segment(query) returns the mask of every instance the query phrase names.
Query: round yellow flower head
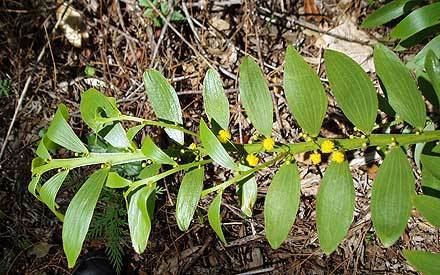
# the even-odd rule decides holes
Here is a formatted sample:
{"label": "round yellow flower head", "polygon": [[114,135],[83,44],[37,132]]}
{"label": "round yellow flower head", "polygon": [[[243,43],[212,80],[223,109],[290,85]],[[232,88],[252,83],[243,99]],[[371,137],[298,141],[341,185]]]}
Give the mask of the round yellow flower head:
{"label": "round yellow flower head", "polygon": [[266,151],[270,151],[273,150],[275,143],[275,141],[270,137],[266,137],[263,141],[263,147]]}
{"label": "round yellow flower head", "polygon": [[254,154],[249,154],[248,156],[247,154],[246,160],[249,165],[253,167],[257,165],[259,162],[259,157]]}
{"label": "round yellow flower head", "polygon": [[321,143],[321,151],[324,153],[331,153],[335,147],[335,146],[334,142],[329,140],[326,140]]}
{"label": "round yellow flower head", "polygon": [[223,130],[223,129],[219,131],[218,135],[218,139],[219,139],[221,143],[225,143],[229,141],[231,138],[231,133],[227,130]]}
{"label": "round yellow flower head", "polygon": [[195,143],[191,143],[189,146],[190,151],[191,150],[195,150],[196,148],[196,144]]}
{"label": "round yellow flower head", "polygon": [[340,163],[344,162],[345,158],[345,156],[343,152],[340,151],[336,151],[332,153],[331,157],[332,161],[335,161],[336,163]]}
{"label": "round yellow flower head", "polygon": [[317,152],[315,152],[310,155],[310,159],[313,165],[317,165],[321,163],[321,154]]}

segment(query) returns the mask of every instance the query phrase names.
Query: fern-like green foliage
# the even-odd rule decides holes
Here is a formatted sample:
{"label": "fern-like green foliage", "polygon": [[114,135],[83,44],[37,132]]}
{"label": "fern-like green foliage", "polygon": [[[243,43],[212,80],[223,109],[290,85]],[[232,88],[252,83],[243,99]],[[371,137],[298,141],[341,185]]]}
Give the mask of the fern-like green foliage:
{"label": "fern-like green foliage", "polygon": [[[412,208],[417,207],[422,215],[433,225],[439,224],[440,196],[431,195],[440,193],[440,145],[436,145],[440,138],[437,122],[427,118],[426,107],[420,88],[409,70],[392,51],[382,45],[376,45],[373,57],[377,74],[383,85],[389,106],[397,117],[390,117],[387,122],[376,119],[377,113],[383,111],[378,103],[376,90],[369,77],[358,64],[342,53],[327,50],[324,55],[331,91],[338,105],[354,127],[349,129],[351,135],[344,138],[334,139],[319,135],[327,104],[326,95],[317,75],[292,46],[287,50],[284,89],[288,98],[287,105],[303,131],[300,142],[281,144],[276,142],[273,133],[273,108],[269,89],[263,71],[250,57],[246,57],[240,67],[239,92],[249,120],[260,135],[250,144],[235,144],[228,128],[229,108],[225,107],[227,100],[217,75],[210,71],[204,88],[207,120],[201,117],[198,132],[184,128],[179,98],[173,87],[158,71],[150,70],[144,74],[147,95],[158,120],[151,120],[122,114],[117,108],[115,99],[106,96],[93,88],[82,93],[80,108],[82,117],[93,132],[87,147],[68,125],[68,109],[62,104],[37,149],[37,155],[32,164],[32,178],[28,190],[58,215],[55,197],[69,171],[79,167],[100,165],[99,169],[89,177],[74,196],[65,213],[63,229],[63,244],[69,267],[73,267],[78,258],[93,215],[92,236],[104,236],[108,241],[108,253],[116,267],[121,267],[121,230],[127,217],[132,246],[138,254],[146,250],[153,225],[156,200],[162,189],[162,179],[183,172],[184,176],[177,196],[176,219],[181,230],[188,229],[200,199],[209,195],[213,200],[207,212],[209,223],[221,241],[227,242],[229,236],[223,233],[221,209],[223,193],[231,186],[237,186],[239,201],[243,214],[250,217],[258,189],[254,174],[269,168],[277,170],[267,191],[264,206],[265,235],[272,248],[278,249],[288,237],[295,220],[300,200],[300,178],[294,155],[310,151],[312,165],[327,167],[320,162],[324,156],[330,160],[318,191],[316,215],[319,241],[325,254],[332,254],[344,239],[353,221],[355,200],[354,187],[347,157],[347,151],[371,149],[380,151],[385,158],[372,187],[372,221],[378,237],[385,248],[394,244],[404,232]],[[140,144],[134,141],[135,135],[145,127],[163,127],[171,140],[168,148],[161,148],[154,138],[146,136]],[[416,194],[414,174],[406,153],[415,144],[419,144],[416,154],[422,170],[423,194]],[[213,164],[231,170],[234,176],[219,184],[205,180],[205,166]],[[438,56],[430,52],[427,64],[428,77],[437,77]],[[54,158],[54,150],[58,145],[71,150],[75,157],[62,159]],[[410,262],[438,258],[438,254],[410,257]],[[59,173],[43,183],[44,173],[55,170]],[[126,120],[136,124],[130,128],[125,127]],[[217,101],[221,103],[221,108],[216,108]],[[425,192],[428,187],[436,192]],[[95,208],[105,210],[96,213]],[[216,91],[206,92],[211,87]]]}
{"label": "fern-like green foliage", "polygon": [[102,211],[95,213],[89,231],[88,237],[91,239],[97,239],[101,238],[105,241],[106,253],[116,272],[119,274],[122,272],[124,251],[122,245],[124,236],[126,236],[125,229],[127,225],[126,221],[127,213],[123,206],[124,202],[119,194],[117,190],[105,188],[101,195],[100,202]]}

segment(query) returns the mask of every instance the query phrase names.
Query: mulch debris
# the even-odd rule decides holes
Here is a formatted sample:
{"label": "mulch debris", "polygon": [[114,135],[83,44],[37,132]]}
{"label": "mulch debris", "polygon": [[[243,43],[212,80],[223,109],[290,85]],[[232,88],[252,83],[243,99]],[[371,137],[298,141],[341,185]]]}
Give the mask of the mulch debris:
{"label": "mulch debris", "polygon": [[[61,224],[49,210],[28,193],[27,188],[30,177],[30,163],[35,151],[40,130],[47,126],[59,103],[66,103],[72,112],[71,123],[78,135],[85,136],[88,130],[79,117],[79,102],[81,91],[94,87],[117,99],[122,112],[154,120],[154,115],[144,92],[142,73],[149,68],[157,68],[171,81],[179,95],[186,127],[195,131],[203,113],[201,91],[204,74],[210,65],[219,69],[231,106],[231,130],[236,141],[246,141],[254,133],[239,102],[237,77],[239,61],[247,53],[261,64],[268,79],[276,106],[275,137],[279,142],[293,142],[298,140],[299,127],[288,111],[282,88],[284,50],[293,43],[326,81],[322,61],[322,49],[317,41],[326,35],[336,39],[331,30],[350,20],[358,25],[369,10],[365,1],[310,0],[306,1],[176,1],[172,8],[183,14],[184,20],[168,24],[162,19],[162,26],[155,26],[152,19],[144,16],[145,9],[135,0],[113,1],[84,0],[72,1],[15,1],[1,0],[0,5],[0,80],[11,79],[10,95],[0,97],[0,144],[7,142],[0,164],[0,274],[69,274],[61,243]],[[227,245],[221,243],[207,224],[206,211],[212,197],[201,200],[199,211],[188,232],[179,231],[175,222],[174,207],[179,178],[166,179],[163,183],[167,191],[159,198],[148,249],[141,255],[134,254],[128,236],[123,242],[126,274],[373,274],[410,274],[415,272],[402,256],[403,247],[440,251],[440,232],[413,213],[404,236],[392,248],[384,249],[373,232],[369,207],[372,180],[381,157],[372,153],[367,157],[354,153],[351,162],[357,198],[355,218],[348,235],[336,252],[328,256],[320,251],[315,222],[315,199],[321,173],[308,165],[307,156],[299,156],[302,184],[300,209],[288,240],[277,250],[272,250],[264,238],[263,215],[264,196],[274,169],[258,174],[259,194],[252,218],[242,218],[235,192],[231,187],[224,195],[222,216]],[[322,135],[336,137],[352,132],[352,127],[332,100]],[[10,134],[6,136],[28,76],[31,80]],[[210,181],[222,181],[231,175],[218,167],[210,167]],[[82,253],[103,247],[102,241],[87,241]],[[62,203],[67,203],[72,194],[68,188],[59,194]],[[350,43],[365,45],[363,37],[349,37]],[[88,78],[84,72],[86,66],[92,66],[97,73]],[[380,30],[369,34],[372,41],[380,35]],[[150,134],[161,136],[155,128],[145,130]],[[69,3],[72,8],[64,13],[59,10]],[[76,180],[80,182],[84,177],[80,172]],[[68,15],[73,15],[75,20],[69,20]],[[44,48],[42,59],[37,59]],[[325,171],[325,163],[319,168]]]}

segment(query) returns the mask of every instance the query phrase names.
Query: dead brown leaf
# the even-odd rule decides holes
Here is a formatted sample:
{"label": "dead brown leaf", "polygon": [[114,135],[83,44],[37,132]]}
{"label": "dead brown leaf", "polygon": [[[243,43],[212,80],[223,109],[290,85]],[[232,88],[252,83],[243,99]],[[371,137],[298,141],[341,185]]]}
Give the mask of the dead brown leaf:
{"label": "dead brown leaf", "polygon": [[314,19],[319,22],[322,20],[322,16],[319,16],[320,12],[315,2],[315,0],[304,0],[304,12],[307,16],[306,17],[307,20],[312,20]]}

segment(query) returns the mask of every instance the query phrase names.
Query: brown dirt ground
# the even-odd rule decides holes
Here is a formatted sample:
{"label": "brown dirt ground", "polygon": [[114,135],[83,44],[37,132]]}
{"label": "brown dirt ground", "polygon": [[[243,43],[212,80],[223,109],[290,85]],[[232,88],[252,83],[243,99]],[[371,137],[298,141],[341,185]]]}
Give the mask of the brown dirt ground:
{"label": "brown dirt ground", "polygon": [[[0,79],[12,79],[12,89],[9,96],[0,98],[0,140],[2,144],[26,80],[30,75],[31,81],[0,164],[0,273],[21,274],[70,274],[62,249],[61,225],[46,207],[33,198],[27,191],[30,174],[30,162],[33,157],[39,130],[47,126],[58,104],[62,102],[67,104],[73,113],[72,124],[77,134],[84,137],[88,130],[79,119],[78,112],[80,93],[91,86],[84,74],[85,65],[92,65],[96,70],[96,78],[108,85],[102,91],[118,99],[121,111],[146,118],[155,118],[146,98],[142,82],[142,72],[153,65],[170,79],[179,94],[187,128],[195,129],[203,112],[200,88],[208,62],[219,68],[231,102],[233,136],[238,137],[252,131],[238,103],[236,78],[240,59],[246,52],[263,62],[278,107],[275,132],[279,141],[296,141],[299,129],[287,110],[281,87],[282,69],[285,48],[290,44],[298,46],[304,56],[320,60],[321,52],[315,45],[316,38],[307,34],[300,25],[305,22],[321,29],[332,28],[341,14],[349,14],[360,21],[368,11],[364,0],[342,1],[324,0],[316,2],[322,17],[304,15],[304,1],[186,1],[188,21],[173,24],[175,31],[168,27],[154,27],[134,0],[111,1],[97,0],[74,0],[73,7],[79,11],[89,36],[80,48],[72,47],[59,30],[52,31],[57,21],[55,14],[58,4],[49,0],[26,1],[0,0]],[[404,261],[402,247],[440,251],[440,232],[414,215],[403,238],[389,249],[383,249],[372,229],[369,211],[370,188],[375,169],[368,169],[373,164],[352,166],[357,193],[356,215],[348,236],[335,253],[328,257],[320,251],[315,225],[315,196],[320,177],[319,172],[303,163],[301,167],[302,185],[302,199],[299,213],[289,239],[277,250],[272,250],[264,238],[262,208],[263,200],[272,171],[259,175],[259,197],[252,218],[243,219],[239,212],[237,198],[232,190],[225,194],[222,215],[228,245],[222,245],[206,223],[206,210],[211,198],[204,199],[201,203],[200,218],[195,220],[188,232],[181,233],[175,224],[174,210],[176,178],[167,179],[163,184],[169,191],[159,198],[149,248],[141,255],[134,254],[128,239],[123,241],[127,262],[127,273],[138,274],[162,273],[198,274],[202,273],[283,274],[374,274],[415,273]],[[340,135],[351,131],[351,127],[335,106],[331,106],[326,119],[324,135]],[[230,175],[217,167],[210,167],[212,180],[221,180]],[[101,243],[92,241],[85,244],[84,251],[100,248]],[[35,247],[42,243],[50,245],[46,253],[35,253]],[[61,203],[66,203],[71,195],[68,188],[60,194]],[[46,51],[38,63],[37,58],[44,47]],[[288,21],[290,17],[299,20],[297,25]],[[173,8],[183,10],[180,2]],[[355,154],[352,159],[362,158]],[[342,124],[347,131],[340,130]],[[149,129],[151,135],[156,129]]]}

